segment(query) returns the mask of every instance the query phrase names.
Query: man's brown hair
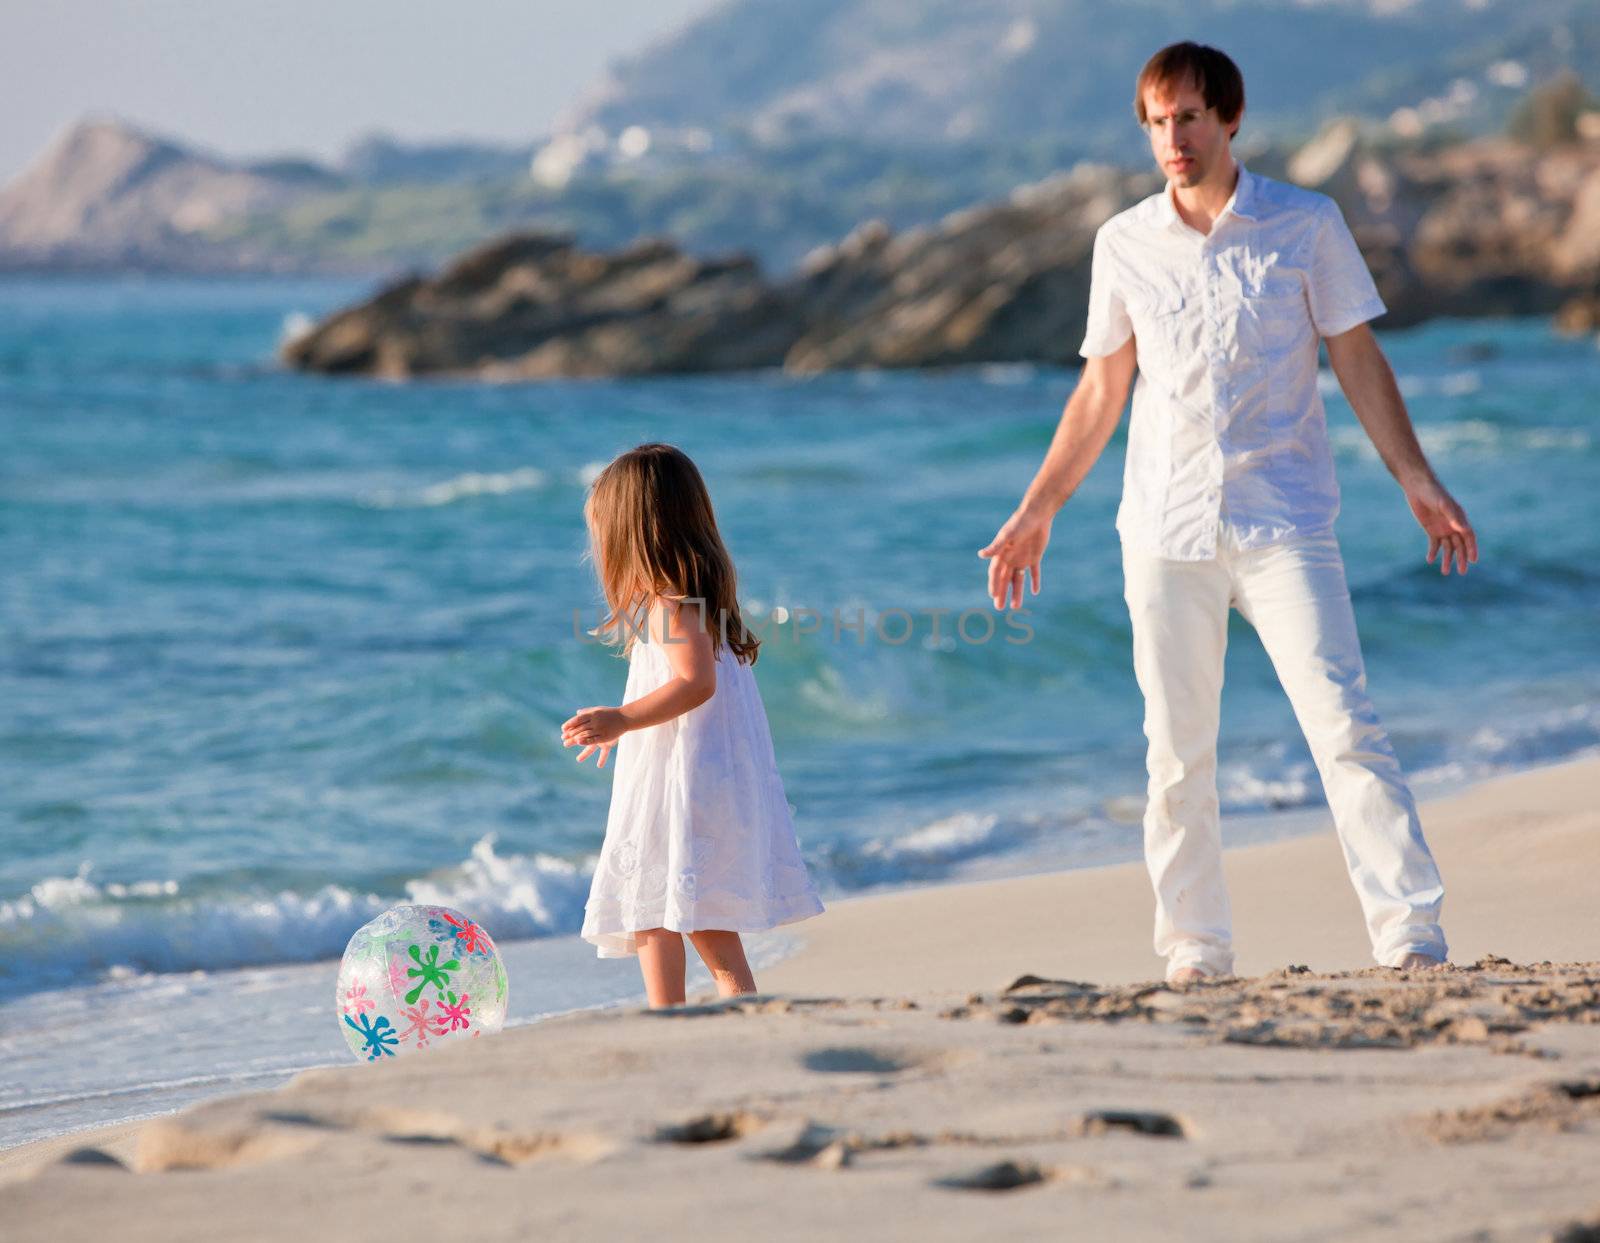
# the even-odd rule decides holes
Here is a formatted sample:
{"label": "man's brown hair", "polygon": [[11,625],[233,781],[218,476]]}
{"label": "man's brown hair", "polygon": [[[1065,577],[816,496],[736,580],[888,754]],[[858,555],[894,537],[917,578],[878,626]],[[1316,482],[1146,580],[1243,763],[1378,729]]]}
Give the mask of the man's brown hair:
{"label": "man's brown hair", "polygon": [[[1242,115],[1245,100],[1242,74],[1231,58],[1218,49],[1184,40],[1162,48],[1147,61],[1136,82],[1134,110],[1141,127],[1147,120],[1144,101],[1146,89],[1153,87],[1176,88],[1191,81],[1202,94],[1208,107],[1214,107],[1225,125],[1230,125]],[[1238,130],[1230,132],[1230,139],[1237,138]]]}

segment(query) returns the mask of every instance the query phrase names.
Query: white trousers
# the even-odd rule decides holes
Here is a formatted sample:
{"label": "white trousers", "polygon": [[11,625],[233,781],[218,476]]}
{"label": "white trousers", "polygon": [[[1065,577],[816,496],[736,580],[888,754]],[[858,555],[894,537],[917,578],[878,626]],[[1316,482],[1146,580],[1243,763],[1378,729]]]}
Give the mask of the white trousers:
{"label": "white trousers", "polygon": [[1229,610],[1236,607],[1256,630],[1289,699],[1317,766],[1378,965],[1395,966],[1411,951],[1445,960],[1448,947],[1439,922],[1444,887],[1423,835],[1416,806],[1367,691],[1365,673],[1342,558],[1332,530],[1243,551],[1225,524],[1216,557],[1199,562],[1164,559],[1123,542],[1125,593],[1132,625],[1134,669],[1146,706],[1148,800],[1143,824],[1146,861],[1156,896],[1154,950],[1167,960],[1167,976],[1188,965],[1225,975],[1233,972],[1230,908],[1222,867],[1217,770],[1217,746]]}

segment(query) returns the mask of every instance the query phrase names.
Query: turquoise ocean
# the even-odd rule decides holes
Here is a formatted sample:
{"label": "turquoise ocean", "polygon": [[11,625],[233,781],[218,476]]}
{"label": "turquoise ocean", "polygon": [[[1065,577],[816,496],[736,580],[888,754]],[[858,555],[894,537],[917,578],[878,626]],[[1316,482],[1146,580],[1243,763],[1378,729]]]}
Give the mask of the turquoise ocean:
{"label": "turquoise ocean", "polygon": [[[511,1022],[641,997],[633,961],[601,961],[576,938],[612,779],[560,746],[558,724],[580,706],[618,701],[627,668],[581,633],[600,617],[580,513],[586,485],[604,461],[646,439],[675,442],[700,463],[736,564],[746,615],[768,635],[756,671],[803,850],[826,900],[872,890],[1138,859],[1144,746],[1113,520],[1120,491],[1124,431],[1056,521],[1041,593],[1008,622],[988,607],[980,549],[1008,514],[1042,457],[1075,373],[1027,365],[795,378],[775,373],[509,385],[333,379],[287,373],[273,359],[283,334],[370,291],[348,279],[0,278],[0,1062],[0,1148],[87,1125],[161,1113],[206,1095],[276,1086],[300,1068],[349,1062],[333,1011],[338,958],[355,928],[397,902],[444,902],[480,920],[500,943],[511,979]],[[1600,360],[1594,339],[1559,337],[1545,319],[1446,321],[1381,335],[1431,460],[1478,527],[1482,560],[1464,580],[1424,564],[1426,541],[1329,374],[1322,381],[1344,499],[1339,528],[1375,703],[1419,795],[1600,749]],[[1320,784],[1287,702],[1251,629],[1236,615],[1230,635],[1219,777],[1229,843],[1328,829]],[[756,939],[766,963],[804,936],[804,924]]]}

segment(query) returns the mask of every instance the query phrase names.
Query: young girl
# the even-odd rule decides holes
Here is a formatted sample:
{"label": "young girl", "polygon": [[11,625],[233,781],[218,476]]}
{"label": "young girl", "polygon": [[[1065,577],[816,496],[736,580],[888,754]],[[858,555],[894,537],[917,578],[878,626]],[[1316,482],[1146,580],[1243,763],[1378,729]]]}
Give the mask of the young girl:
{"label": "young girl", "polygon": [[614,745],[617,755],[606,834],[593,879],[581,935],[605,958],[637,953],[651,1008],[684,1003],[685,934],[689,935],[723,997],[756,991],[739,935],[814,916],[824,910],[802,861],[753,671],[759,640],[745,630],[737,603],[735,570],[718,531],[709,495],[694,462],[673,446],[653,442],[624,453],[597,475],[584,507],[592,554],[609,612],[597,632],[628,655],[629,671],[622,705],[578,710],[561,728],[564,746],[581,746],[578,763],[598,749],[601,768]]}

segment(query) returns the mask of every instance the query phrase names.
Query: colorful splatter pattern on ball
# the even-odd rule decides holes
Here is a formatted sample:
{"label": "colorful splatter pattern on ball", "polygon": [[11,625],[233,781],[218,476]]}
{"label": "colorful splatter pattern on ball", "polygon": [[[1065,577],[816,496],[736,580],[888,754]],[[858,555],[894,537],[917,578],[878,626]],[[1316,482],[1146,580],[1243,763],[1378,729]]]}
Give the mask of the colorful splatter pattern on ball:
{"label": "colorful splatter pattern on ball", "polygon": [[374,1061],[500,1031],[507,1011],[508,986],[506,973],[491,936],[479,925],[456,910],[442,906],[405,904],[393,907],[355,931],[346,946],[337,982],[336,1013],[349,1049],[361,1060]]}

